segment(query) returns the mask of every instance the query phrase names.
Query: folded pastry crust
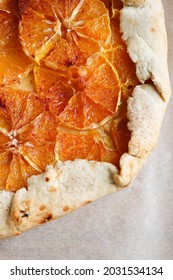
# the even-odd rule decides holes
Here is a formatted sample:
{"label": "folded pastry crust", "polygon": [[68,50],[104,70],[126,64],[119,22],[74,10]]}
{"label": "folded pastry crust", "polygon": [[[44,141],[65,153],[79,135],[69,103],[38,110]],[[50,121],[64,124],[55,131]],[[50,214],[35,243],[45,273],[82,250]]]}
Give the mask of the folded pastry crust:
{"label": "folded pastry crust", "polygon": [[137,86],[128,101],[127,113],[128,117],[128,128],[132,132],[129,144],[128,153],[123,154],[120,160],[120,170],[111,164],[82,160],[68,161],[63,163],[58,161],[56,166],[47,166],[45,173],[35,176],[30,177],[28,181],[28,190],[22,188],[15,193],[4,191],[0,191],[0,237],[3,238],[21,234],[23,232],[53,219],[56,219],[98,198],[127,186],[133,181],[150,153],[155,146],[157,142],[162,121],[171,92],[168,73],[167,58],[167,39],[166,34],[163,8],[160,0],[122,0],[124,6],[121,12],[121,29],[123,36],[123,40],[127,43],[128,52],[132,60],[136,65],[136,72],[141,85]]}

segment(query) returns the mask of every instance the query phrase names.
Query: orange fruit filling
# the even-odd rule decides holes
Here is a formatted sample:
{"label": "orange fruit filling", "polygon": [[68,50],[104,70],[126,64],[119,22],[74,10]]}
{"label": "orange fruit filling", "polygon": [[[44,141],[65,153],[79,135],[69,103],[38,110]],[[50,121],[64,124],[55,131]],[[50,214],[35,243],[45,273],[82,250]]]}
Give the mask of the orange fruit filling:
{"label": "orange fruit filling", "polygon": [[[105,0],[64,0],[60,1],[50,0],[21,0],[17,1],[7,0],[0,5],[0,48],[1,52],[0,67],[0,190],[16,191],[23,187],[27,187],[27,179],[31,176],[43,172],[48,164],[54,165],[58,160],[63,161],[79,159],[85,159],[112,163],[119,169],[119,161],[122,154],[128,151],[128,143],[130,139],[130,133],[127,127],[127,100],[134,88],[139,83],[135,73],[135,66],[129,58],[125,44],[122,40],[119,25],[120,10],[123,6],[121,1]],[[23,80],[32,79],[32,87],[23,86]]]}

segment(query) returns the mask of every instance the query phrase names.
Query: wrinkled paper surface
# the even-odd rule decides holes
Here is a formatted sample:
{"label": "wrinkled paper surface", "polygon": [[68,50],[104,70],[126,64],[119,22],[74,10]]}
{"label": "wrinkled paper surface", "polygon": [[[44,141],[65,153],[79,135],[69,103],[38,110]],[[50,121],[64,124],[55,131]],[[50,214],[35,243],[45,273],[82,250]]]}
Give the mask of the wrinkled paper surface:
{"label": "wrinkled paper surface", "polygon": [[[0,240],[0,259],[96,259],[173,259],[173,97],[169,104],[163,123],[159,141],[157,146],[133,184],[128,188],[124,190],[100,199],[60,219],[25,233],[21,236],[9,239]],[[169,65],[171,84],[173,89],[173,4],[172,0],[163,0],[169,43]]]}

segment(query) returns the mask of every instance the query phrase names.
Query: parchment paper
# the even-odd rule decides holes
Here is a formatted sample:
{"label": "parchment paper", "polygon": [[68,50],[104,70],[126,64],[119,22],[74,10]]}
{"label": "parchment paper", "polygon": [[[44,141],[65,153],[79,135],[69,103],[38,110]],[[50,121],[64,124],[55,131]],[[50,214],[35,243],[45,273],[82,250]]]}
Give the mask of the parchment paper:
{"label": "parchment paper", "polygon": [[[106,259],[173,259],[173,100],[172,98],[165,116],[158,144],[151,156],[131,187],[96,201],[60,219],[28,232],[21,236],[9,239],[0,240],[0,259]],[[173,87],[173,0],[163,0],[165,11],[166,20],[169,43],[169,65],[171,82]]]}

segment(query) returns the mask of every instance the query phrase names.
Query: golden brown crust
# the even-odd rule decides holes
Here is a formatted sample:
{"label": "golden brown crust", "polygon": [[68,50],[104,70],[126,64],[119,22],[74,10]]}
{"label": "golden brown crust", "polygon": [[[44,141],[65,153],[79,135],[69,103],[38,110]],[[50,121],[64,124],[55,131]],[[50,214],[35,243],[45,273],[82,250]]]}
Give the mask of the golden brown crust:
{"label": "golden brown crust", "polygon": [[[84,160],[77,160],[73,162],[58,163],[55,167],[48,166],[45,173],[40,175],[31,177],[28,182],[28,190],[22,188],[14,194],[9,192],[4,191],[0,192],[0,237],[5,237],[17,235],[36,226],[52,220],[64,215],[102,196],[115,191],[119,188],[127,186],[135,177],[148,156],[156,144],[165,110],[170,96],[170,89],[167,65],[167,46],[164,19],[162,6],[160,0],[153,1],[153,0],[140,1],[134,0],[124,0],[124,7],[121,12],[121,27],[123,34],[123,38],[126,42],[131,59],[136,63],[137,73],[139,80],[143,83],[150,79],[152,83],[136,87],[132,96],[128,101],[128,116],[129,122],[128,126],[132,134],[129,144],[129,151],[121,157],[119,172],[112,164],[101,163]],[[138,5],[143,5],[143,9],[139,10]],[[157,1],[157,5],[152,3]]]}
{"label": "golden brown crust", "polygon": [[[0,227],[0,237],[2,238],[19,234],[36,226],[58,218],[72,211],[89,203],[94,200],[107,194],[116,191],[116,187],[113,178],[114,174],[117,172],[116,167],[108,163],[90,162],[86,160],[77,160],[73,162],[69,161],[62,163],[57,163],[56,167],[50,166],[47,167],[46,172],[37,176],[32,176],[28,181],[28,190],[24,189],[21,189],[14,194],[9,192],[4,191],[0,193],[0,216],[1,220]],[[49,181],[45,180],[49,177]]]}
{"label": "golden brown crust", "polygon": [[146,82],[151,79],[158,91],[166,102],[168,98],[169,99],[171,91],[170,86],[168,71],[167,60],[167,39],[165,27],[164,13],[161,1],[159,0],[152,1],[150,0],[146,0],[143,8],[137,7],[126,6],[122,9],[121,14],[121,30],[123,34],[123,40],[127,43],[128,52],[132,60],[136,65],[136,73],[139,80],[142,84]]}
{"label": "golden brown crust", "polygon": [[168,71],[167,58],[167,39],[165,27],[164,14],[161,1],[159,0],[154,1],[150,0],[146,0],[142,9],[139,7],[125,6],[121,12],[121,30],[123,33],[123,38],[127,45],[128,51],[131,58],[136,65],[136,70],[137,76],[141,83],[146,85],[136,87],[132,96],[128,101],[128,117],[129,121],[128,126],[129,130],[132,131],[132,135],[129,145],[129,152],[121,157],[120,164],[120,173],[115,175],[115,181],[118,186],[126,186],[135,178],[148,156],[156,145],[163,118],[171,93]]}

